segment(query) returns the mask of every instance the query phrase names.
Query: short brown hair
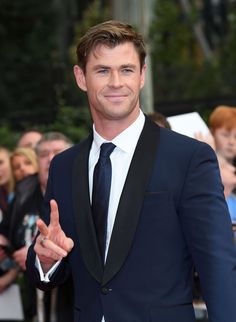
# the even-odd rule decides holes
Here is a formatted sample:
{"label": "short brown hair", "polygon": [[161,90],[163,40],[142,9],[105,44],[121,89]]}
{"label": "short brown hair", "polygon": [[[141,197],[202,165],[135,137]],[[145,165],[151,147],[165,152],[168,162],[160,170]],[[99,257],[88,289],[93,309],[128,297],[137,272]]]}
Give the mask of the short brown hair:
{"label": "short brown hair", "polygon": [[227,130],[231,130],[234,128],[236,128],[236,107],[224,106],[219,106],[214,109],[209,118],[209,126],[212,132],[214,133],[215,130],[219,128],[226,128]]}
{"label": "short brown hair", "polygon": [[88,57],[92,50],[96,48],[99,45],[103,45],[108,47],[113,48],[118,45],[127,42],[132,42],[139,56],[141,69],[145,63],[146,51],[144,41],[142,35],[136,32],[132,26],[123,22],[112,20],[110,20],[91,27],[79,41],[76,52],[77,56],[77,60],[78,64],[82,69],[85,73]]}

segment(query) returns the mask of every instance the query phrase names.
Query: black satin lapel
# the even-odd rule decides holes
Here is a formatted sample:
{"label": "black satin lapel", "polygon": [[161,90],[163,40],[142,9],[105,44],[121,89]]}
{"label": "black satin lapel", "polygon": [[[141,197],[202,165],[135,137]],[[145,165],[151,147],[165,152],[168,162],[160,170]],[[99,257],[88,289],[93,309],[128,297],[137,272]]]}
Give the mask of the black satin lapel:
{"label": "black satin lapel", "polygon": [[159,139],[159,134],[160,130],[158,126],[146,118],[143,130],[141,134],[134,154],[123,190],[118,208],[111,239],[102,282],[103,285],[107,283],[120,269],[125,260],[128,255],[129,250],[132,244],[138,222],[141,209],[146,188],[149,181],[155,160]]}
{"label": "black satin lapel", "polygon": [[83,259],[87,268],[92,276],[99,282],[101,282],[103,271],[103,266],[102,261],[100,255],[93,223],[92,218],[90,203],[89,193],[88,176],[88,162],[89,152],[91,147],[92,141],[92,135],[87,140],[82,143],[77,157],[74,162],[73,171],[73,194],[74,210],[76,226],[79,238],[80,247]]}

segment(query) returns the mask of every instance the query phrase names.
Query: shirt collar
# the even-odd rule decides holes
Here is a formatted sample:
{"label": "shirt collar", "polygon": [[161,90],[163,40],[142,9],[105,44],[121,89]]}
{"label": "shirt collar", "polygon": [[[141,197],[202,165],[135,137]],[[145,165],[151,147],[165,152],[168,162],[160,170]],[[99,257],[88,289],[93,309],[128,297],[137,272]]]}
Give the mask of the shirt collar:
{"label": "shirt collar", "polygon": [[[135,148],[140,135],[144,125],[145,119],[143,112],[140,110],[139,116],[137,118],[128,128],[123,131],[118,135],[111,141],[108,141],[114,143],[117,147],[127,153],[131,152]],[[100,146],[105,142],[109,142],[106,140],[97,133],[95,129],[95,126],[93,124],[93,142],[96,153],[100,148]]]}

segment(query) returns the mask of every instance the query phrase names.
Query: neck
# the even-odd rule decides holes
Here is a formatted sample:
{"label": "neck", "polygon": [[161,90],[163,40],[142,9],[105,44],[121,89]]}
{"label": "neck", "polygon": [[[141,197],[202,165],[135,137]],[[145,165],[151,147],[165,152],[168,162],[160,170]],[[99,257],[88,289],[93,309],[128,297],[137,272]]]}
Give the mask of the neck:
{"label": "neck", "polygon": [[105,139],[109,141],[113,139],[125,130],[138,118],[140,111],[138,110],[136,114],[132,115],[132,117],[121,119],[114,120],[94,118],[94,125],[97,133]]}

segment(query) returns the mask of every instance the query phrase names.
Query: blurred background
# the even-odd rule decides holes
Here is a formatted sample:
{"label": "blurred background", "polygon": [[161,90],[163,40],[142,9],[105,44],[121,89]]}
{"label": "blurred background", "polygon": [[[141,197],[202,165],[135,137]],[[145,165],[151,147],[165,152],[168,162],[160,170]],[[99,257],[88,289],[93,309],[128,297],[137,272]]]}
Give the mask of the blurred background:
{"label": "blurred background", "polygon": [[88,134],[91,124],[90,116],[85,95],[77,88],[73,76],[73,66],[76,62],[75,57],[75,49],[78,39],[90,25],[109,19],[119,19],[133,24],[145,37],[148,47],[148,68],[147,82],[142,95],[142,107],[145,112],[158,111],[168,116],[196,111],[206,120],[213,109],[219,104],[236,106],[236,0],[145,0],[106,0],[84,1],[78,0],[0,0],[0,144],[10,148],[14,146],[20,134],[27,129],[37,129],[43,131],[62,131],[76,143]]}

